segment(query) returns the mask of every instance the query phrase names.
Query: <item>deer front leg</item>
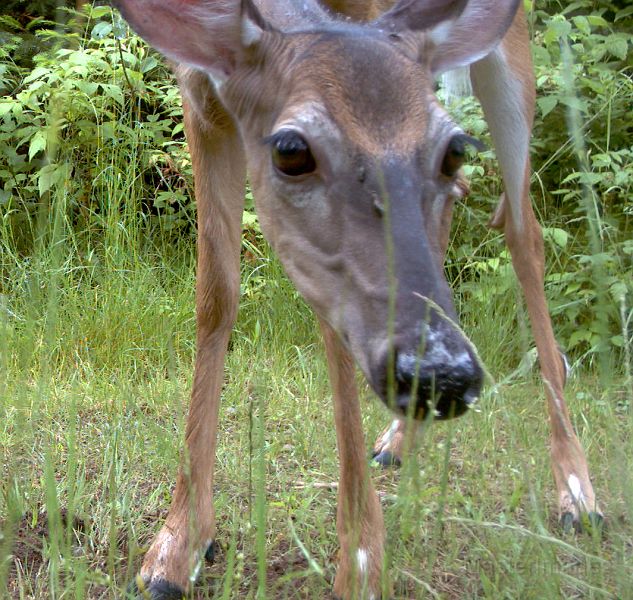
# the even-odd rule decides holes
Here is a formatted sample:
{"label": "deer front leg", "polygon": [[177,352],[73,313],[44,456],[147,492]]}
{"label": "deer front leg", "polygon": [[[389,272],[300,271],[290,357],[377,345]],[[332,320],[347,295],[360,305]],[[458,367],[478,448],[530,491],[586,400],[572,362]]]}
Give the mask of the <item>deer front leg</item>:
{"label": "deer front leg", "polygon": [[564,523],[580,527],[582,514],[599,521],[601,515],[589,476],[585,455],[572,426],[563,396],[563,389],[566,377],[566,365],[555,340],[544,292],[544,249],[541,229],[535,217],[529,196],[530,163],[529,148],[534,108],[534,81],[527,28],[523,9],[520,9],[511,28],[499,47],[490,56],[471,66],[471,75],[475,92],[482,104],[494,143],[504,180],[505,193],[490,225],[504,230],[513,265],[523,291],[538,352],[540,367],[545,386],[551,431],[551,451],[552,465],[557,491],[560,516]]}
{"label": "deer front leg", "polygon": [[372,459],[377,463],[383,467],[400,467],[402,463],[403,450],[406,431],[406,420],[397,418],[392,420],[391,424],[384,429],[377,438],[372,451]]}
{"label": "deer front leg", "polygon": [[[242,145],[235,128],[221,106],[210,97],[210,86],[203,77],[195,74],[181,83],[185,100],[185,124],[196,180],[196,195],[198,214],[198,255],[196,301],[197,327],[197,351],[190,408],[186,430],[185,449],[168,518],[146,554],[136,585],[141,597],[154,599],[181,598],[194,582],[201,560],[216,535],[212,493],[219,403],[223,376],[224,357],[236,312],[239,293],[239,257],[245,173]],[[205,99],[192,107],[189,100],[194,92]]]}
{"label": "deer front leg", "polygon": [[340,475],[337,514],[337,528],[340,545],[339,563],[334,585],[334,595],[342,600],[377,600],[381,598],[381,573],[383,564],[385,532],[382,511],[378,497],[369,476],[365,455],[365,440],[363,435],[360,408],[355,380],[355,368],[353,359],[330,326],[321,319],[320,323],[324,339],[333,393],[334,410],[340,466]]}
{"label": "deer front leg", "polygon": [[563,395],[566,372],[565,360],[558,348],[553,332],[543,287],[544,259],[542,234],[529,202],[524,208],[522,229],[517,230],[513,219],[507,219],[505,225],[506,240],[512,256],[514,267],[523,290],[537,348],[542,376],[544,381],[551,431],[551,451],[552,467],[558,495],[559,514],[564,527],[574,526],[578,530],[582,525],[582,516],[587,515],[590,520],[596,522],[602,518],[591,483],[584,451],[573,428]]}

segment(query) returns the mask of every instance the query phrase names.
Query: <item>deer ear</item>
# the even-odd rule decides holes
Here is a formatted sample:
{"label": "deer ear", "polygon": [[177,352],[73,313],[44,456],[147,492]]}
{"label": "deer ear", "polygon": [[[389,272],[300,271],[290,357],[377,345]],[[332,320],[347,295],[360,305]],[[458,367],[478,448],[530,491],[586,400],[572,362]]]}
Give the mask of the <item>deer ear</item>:
{"label": "deer ear", "polygon": [[393,8],[373,23],[381,28],[399,32],[413,31],[425,33],[425,38],[432,42],[430,61],[431,69],[434,75],[475,62],[490,53],[501,40],[510,26],[518,9],[521,0],[400,0]]}
{"label": "deer ear", "polygon": [[203,70],[208,73],[216,84],[221,84],[228,78],[235,68],[244,45],[251,45],[261,37],[263,19],[251,0],[238,1],[234,0],[112,0],[123,16],[137,33],[169,59]]}

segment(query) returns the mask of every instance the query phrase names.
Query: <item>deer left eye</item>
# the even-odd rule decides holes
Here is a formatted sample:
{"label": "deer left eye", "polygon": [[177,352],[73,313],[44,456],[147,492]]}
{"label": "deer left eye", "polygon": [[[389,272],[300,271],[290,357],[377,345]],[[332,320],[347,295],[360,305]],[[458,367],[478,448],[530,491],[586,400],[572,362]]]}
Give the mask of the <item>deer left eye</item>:
{"label": "deer left eye", "polygon": [[448,143],[442,163],[441,168],[441,173],[447,177],[454,177],[464,163],[466,156],[466,145],[468,144],[474,147],[476,151],[481,151],[485,150],[485,145],[478,140],[466,134],[461,133],[453,136]]}
{"label": "deer left eye", "polygon": [[306,174],[312,173],[316,167],[316,163],[309,146],[305,139],[299,133],[290,130],[283,131],[275,135],[272,140],[272,162],[276,169],[286,176],[295,177]]}
{"label": "deer left eye", "polygon": [[462,166],[464,164],[466,153],[466,149],[465,147],[466,141],[462,135],[457,135],[450,139],[442,164],[441,169],[442,174],[448,177],[453,177]]}

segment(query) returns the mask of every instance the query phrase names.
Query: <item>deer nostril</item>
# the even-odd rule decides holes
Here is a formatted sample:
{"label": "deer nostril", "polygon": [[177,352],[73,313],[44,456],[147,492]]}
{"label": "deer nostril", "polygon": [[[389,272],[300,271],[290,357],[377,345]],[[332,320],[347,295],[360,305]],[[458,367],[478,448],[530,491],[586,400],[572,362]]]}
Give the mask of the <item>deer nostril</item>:
{"label": "deer nostril", "polygon": [[428,351],[422,358],[406,353],[397,353],[395,363],[395,384],[396,408],[405,413],[410,409],[411,401],[415,403],[413,414],[415,418],[423,418],[431,410],[435,410],[435,419],[446,419],[462,415],[475,403],[480,393],[483,381],[483,373],[475,358],[469,352],[463,351],[456,356]]}

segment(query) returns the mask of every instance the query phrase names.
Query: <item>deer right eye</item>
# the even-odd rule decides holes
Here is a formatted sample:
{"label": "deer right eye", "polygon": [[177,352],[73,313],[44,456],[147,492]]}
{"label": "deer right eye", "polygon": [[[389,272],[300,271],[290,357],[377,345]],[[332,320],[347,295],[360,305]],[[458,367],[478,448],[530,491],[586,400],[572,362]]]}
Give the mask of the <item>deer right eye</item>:
{"label": "deer right eye", "polygon": [[288,130],[280,132],[272,137],[271,142],[272,161],[275,168],[284,175],[291,177],[295,177],[311,173],[316,169],[316,163],[309,146],[305,139],[297,132]]}

